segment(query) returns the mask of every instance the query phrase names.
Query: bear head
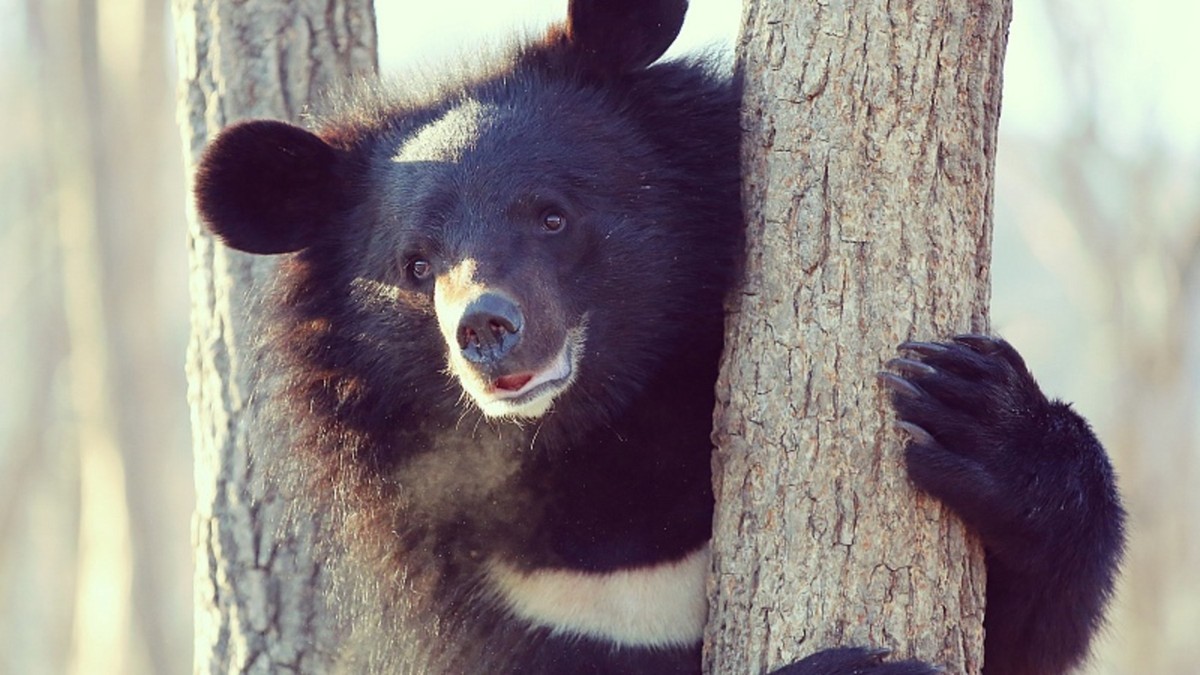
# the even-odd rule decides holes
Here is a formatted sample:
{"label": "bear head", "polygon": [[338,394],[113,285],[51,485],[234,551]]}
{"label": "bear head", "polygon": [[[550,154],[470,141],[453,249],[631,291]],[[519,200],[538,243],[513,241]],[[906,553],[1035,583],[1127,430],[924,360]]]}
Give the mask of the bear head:
{"label": "bear head", "polygon": [[418,96],[397,97],[385,91],[361,93],[310,131],[276,120],[233,124],[208,147],[196,175],[199,212],[212,231],[230,247],[253,254],[292,254],[286,301],[298,325],[321,325],[339,338],[311,349],[310,357],[325,368],[353,370],[371,390],[426,389],[428,411],[416,406],[408,414],[434,414],[458,404],[452,381],[488,418],[542,418],[568,394],[608,415],[617,414],[663,369],[702,368],[709,387],[723,325],[721,299],[732,278],[739,230],[736,104],[728,80],[690,64],[650,66],[676,38],[686,7],[684,0],[657,2],[573,0],[567,25],[493,63],[489,69]]}

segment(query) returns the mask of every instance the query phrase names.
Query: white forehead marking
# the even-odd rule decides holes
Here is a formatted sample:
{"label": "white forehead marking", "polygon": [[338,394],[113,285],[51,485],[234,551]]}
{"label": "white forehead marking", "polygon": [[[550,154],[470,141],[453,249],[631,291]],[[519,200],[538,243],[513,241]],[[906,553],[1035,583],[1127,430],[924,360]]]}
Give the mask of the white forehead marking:
{"label": "white forehead marking", "polygon": [[400,146],[391,160],[396,163],[417,162],[450,162],[459,160],[464,150],[471,146],[478,138],[487,121],[496,117],[497,107],[470,100],[448,111],[440,118],[424,126]]}
{"label": "white forehead marking", "polygon": [[493,561],[489,573],[490,579],[502,602],[513,614],[536,625],[548,627],[556,634],[581,635],[624,646],[657,647],[694,645],[701,640],[707,615],[705,580],[712,559],[708,544],[679,560],[657,565],[602,574],[596,574],[564,569],[548,569],[524,573],[503,562]]}

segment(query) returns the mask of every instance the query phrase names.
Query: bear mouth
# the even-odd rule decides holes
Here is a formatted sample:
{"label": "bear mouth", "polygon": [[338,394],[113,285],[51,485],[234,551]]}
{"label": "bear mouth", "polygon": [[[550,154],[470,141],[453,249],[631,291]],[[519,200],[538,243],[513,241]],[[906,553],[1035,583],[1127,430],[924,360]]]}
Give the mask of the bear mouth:
{"label": "bear mouth", "polygon": [[481,382],[476,377],[461,377],[463,387],[483,413],[489,417],[525,418],[532,419],[539,418],[549,411],[554,400],[572,385],[577,371],[578,357],[582,350],[584,330],[582,326],[569,331],[560,350],[547,366],[537,371],[524,371],[512,373]]}
{"label": "bear mouth", "polygon": [[497,378],[489,383],[486,392],[491,398],[517,404],[535,399],[551,390],[563,387],[572,377],[574,371],[571,345],[568,340],[549,366],[537,372],[527,372],[511,374]]}

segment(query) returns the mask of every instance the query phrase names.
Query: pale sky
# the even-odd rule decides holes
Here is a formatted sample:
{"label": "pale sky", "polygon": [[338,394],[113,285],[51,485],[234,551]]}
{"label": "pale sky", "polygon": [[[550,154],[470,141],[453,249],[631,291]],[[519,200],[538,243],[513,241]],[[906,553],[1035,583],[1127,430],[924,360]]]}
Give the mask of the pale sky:
{"label": "pale sky", "polygon": [[[1087,44],[1091,35],[1103,70],[1095,79],[1102,133],[1117,145],[1142,143],[1152,134],[1183,155],[1200,153],[1200,73],[1200,43],[1195,34],[1200,18],[1200,3],[1187,0],[1140,0],[1136,3],[1111,0],[1057,0],[1074,18],[1066,42]],[[499,41],[521,29],[536,33],[565,14],[566,0],[446,0],[425,4],[383,0],[376,3],[380,35],[381,66],[386,75],[416,64],[437,62],[478,44]],[[1043,2],[1016,1],[1006,64],[1002,132],[1050,138],[1071,122],[1068,102],[1084,96],[1077,80],[1065,84]],[[692,0],[684,31],[671,53],[685,52],[706,45],[730,46],[740,27],[741,0]]]}

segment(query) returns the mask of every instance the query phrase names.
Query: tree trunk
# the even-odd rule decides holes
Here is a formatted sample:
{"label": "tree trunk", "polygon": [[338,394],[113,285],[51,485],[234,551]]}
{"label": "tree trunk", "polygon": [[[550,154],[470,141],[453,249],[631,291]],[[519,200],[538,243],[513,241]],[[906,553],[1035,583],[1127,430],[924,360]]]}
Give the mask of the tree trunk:
{"label": "tree trunk", "polygon": [[[337,628],[318,600],[324,572],[312,556],[313,523],[297,517],[283,526],[287,498],[262,476],[274,456],[287,452],[286,436],[268,429],[263,412],[263,392],[272,389],[271,373],[261,372],[253,347],[258,325],[250,300],[260,295],[275,266],[268,258],[253,258],[225,249],[201,228],[192,209],[189,231],[193,330],[187,365],[196,462],[197,509],[193,533],[197,556],[195,668],[196,673],[327,671]],[[329,86],[353,76],[371,75],[376,70],[375,27],[371,0],[175,0],[181,79],[179,110],[189,177],[206,142],[228,123],[247,117],[268,117],[294,121]]]}
{"label": "tree trunk", "polygon": [[1008,0],[951,0],[914,4],[797,3],[789,0],[748,2],[737,59],[745,79],[743,165],[748,250],[742,288],[732,300],[716,415],[714,567],[705,667],[712,673],[763,672],[823,648],[847,644],[885,647],[949,667],[949,672],[974,673],[982,667],[983,553],[959,522],[929,498],[916,494],[904,476],[901,435],[891,431],[891,408],[875,376],[901,341],[986,330],[990,267],[992,180],[1003,58],[1011,9]]}

